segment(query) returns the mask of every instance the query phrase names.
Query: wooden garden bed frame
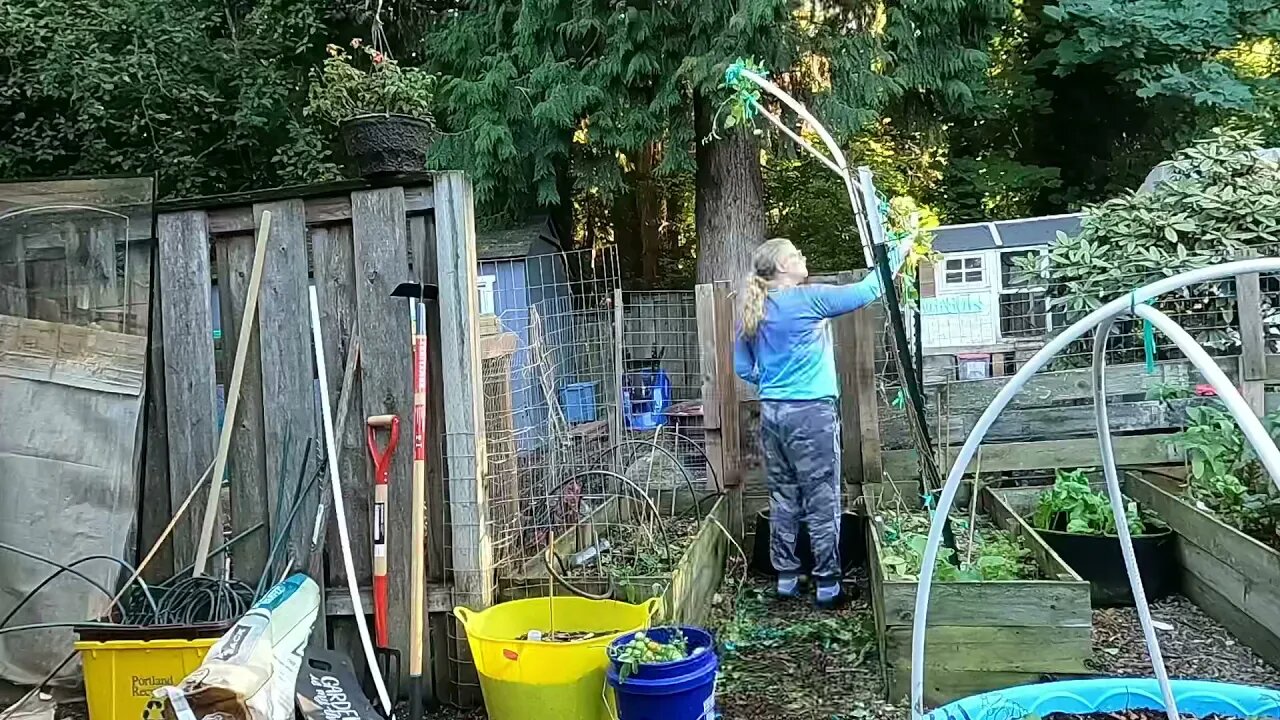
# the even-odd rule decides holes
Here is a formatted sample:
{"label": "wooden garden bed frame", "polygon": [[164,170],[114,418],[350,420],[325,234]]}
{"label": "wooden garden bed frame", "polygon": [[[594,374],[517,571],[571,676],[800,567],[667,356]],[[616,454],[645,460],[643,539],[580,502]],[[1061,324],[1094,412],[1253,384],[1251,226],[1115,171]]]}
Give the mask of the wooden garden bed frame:
{"label": "wooden garden bed frame", "polygon": [[[656,595],[655,588],[659,589],[663,598],[661,622],[700,625],[709,620],[714,598],[722,582],[731,541],[725,530],[729,529],[731,503],[729,496],[719,496],[700,523],[695,537],[670,574],[632,577],[621,590],[626,594],[622,599],[636,604]],[[597,538],[591,522],[617,524],[629,514],[611,502],[595,510],[591,515],[557,537],[555,544],[557,554],[563,559],[592,545]],[[518,576],[506,579],[501,583],[503,600],[544,596],[553,581],[546,571],[543,557],[539,555],[527,561]],[[596,594],[607,593],[611,587],[608,579],[574,579],[582,590]],[[569,590],[557,586],[555,594],[567,594]]]}
{"label": "wooden garden bed frame", "polygon": [[[985,488],[981,493],[980,508],[999,528],[1011,531],[1026,542],[1045,580],[934,583],[929,607],[924,698],[928,705],[937,705],[980,692],[1035,682],[1045,675],[1088,674],[1085,661],[1092,655],[1090,586],[1058,557],[1015,512]],[[879,559],[885,554],[874,523],[868,526],[871,595],[883,672],[886,679],[887,701],[896,702],[909,695],[910,647],[917,583],[887,580]]]}
{"label": "wooden garden bed frame", "polygon": [[1207,512],[1198,509],[1182,496],[1183,486],[1171,478],[1150,474],[1129,473],[1126,482],[1127,494],[1163,519],[1177,533],[1176,552],[1181,569],[1180,580],[1183,594],[1271,664],[1280,666],[1280,579],[1280,553]]}

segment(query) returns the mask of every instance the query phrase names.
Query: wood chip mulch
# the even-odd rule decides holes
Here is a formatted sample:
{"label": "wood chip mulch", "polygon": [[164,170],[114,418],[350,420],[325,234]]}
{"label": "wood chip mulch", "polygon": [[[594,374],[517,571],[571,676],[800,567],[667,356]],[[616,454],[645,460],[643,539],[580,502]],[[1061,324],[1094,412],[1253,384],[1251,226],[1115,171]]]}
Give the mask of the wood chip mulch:
{"label": "wood chip mulch", "polygon": [[[1157,624],[1157,636],[1170,677],[1177,678],[1212,680],[1276,688],[1280,688],[1280,671],[1260,658],[1246,645],[1184,597],[1175,595],[1152,604],[1152,618]],[[1090,664],[1097,673],[1123,677],[1153,677],[1151,663],[1146,649],[1136,611],[1132,608],[1095,609],[1093,620],[1094,656]]]}

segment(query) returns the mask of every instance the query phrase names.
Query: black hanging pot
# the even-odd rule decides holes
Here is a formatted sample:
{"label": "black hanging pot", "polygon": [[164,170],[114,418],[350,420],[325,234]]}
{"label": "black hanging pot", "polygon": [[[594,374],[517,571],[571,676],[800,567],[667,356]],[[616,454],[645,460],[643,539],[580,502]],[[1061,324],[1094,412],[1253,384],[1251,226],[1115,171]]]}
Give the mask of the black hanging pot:
{"label": "black hanging pot", "polygon": [[372,177],[423,172],[427,169],[426,156],[435,135],[433,124],[423,119],[403,114],[388,113],[360,115],[346,119],[340,125],[340,132],[348,155],[361,177]]}

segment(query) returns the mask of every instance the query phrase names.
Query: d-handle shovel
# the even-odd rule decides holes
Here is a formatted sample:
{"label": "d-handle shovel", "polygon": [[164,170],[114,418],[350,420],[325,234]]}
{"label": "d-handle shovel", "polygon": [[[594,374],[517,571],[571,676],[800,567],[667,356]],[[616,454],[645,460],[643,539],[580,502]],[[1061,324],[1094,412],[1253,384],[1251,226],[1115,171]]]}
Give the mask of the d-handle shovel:
{"label": "d-handle shovel", "polygon": [[[378,663],[377,671],[381,674],[393,698],[398,697],[401,663],[399,650],[389,647],[389,603],[387,533],[387,509],[391,460],[398,441],[400,419],[394,415],[379,415],[367,418],[367,444],[374,467],[374,493],[373,514],[371,526],[373,559],[373,580],[372,593],[374,616],[375,646],[374,653]],[[377,441],[377,429],[387,429],[389,438],[386,448],[380,450]]]}

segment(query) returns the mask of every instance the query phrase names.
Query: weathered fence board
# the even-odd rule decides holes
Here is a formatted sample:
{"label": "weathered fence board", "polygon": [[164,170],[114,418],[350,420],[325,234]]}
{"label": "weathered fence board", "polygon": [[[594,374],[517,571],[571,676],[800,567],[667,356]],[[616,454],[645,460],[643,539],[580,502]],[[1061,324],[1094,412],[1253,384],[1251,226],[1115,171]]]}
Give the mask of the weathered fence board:
{"label": "weathered fence board", "polygon": [[[258,578],[264,570],[272,534],[266,477],[265,425],[259,346],[260,331],[255,323],[248,345],[235,431],[232,435],[227,467],[232,532],[237,535],[259,525],[259,529],[237,543],[231,551],[234,576],[244,578]],[[220,290],[223,348],[237,347],[238,335],[245,310],[250,276],[255,254],[256,237],[250,233],[221,238],[214,246]],[[225,352],[222,357],[223,377],[230,377],[231,352]]]}
{"label": "weathered fence board", "polygon": [[[294,502],[300,467],[307,461],[304,452],[306,438],[315,436],[315,392],[308,304],[308,285],[309,267],[306,252],[306,222],[303,203],[300,198],[253,205],[254,216],[258,221],[266,210],[272,215],[259,304],[258,333],[261,365],[261,388],[263,396],[273,398],[264,424],[268,509],[273,519],[289,509]],[[308,522],[294,522],[287,547],[301,549],[301,539],[309,534]],[[331,371],[341,378],[341,363]],[[272,527],[272,535],[278,534],[280,528]]]}
{"label": "weathered fence board", "polygon": [[[356,425],[371,415],[392,414],[400,417],[402,431],[412,432],[411,336],[405,300],[390,296],[398,284],[408,279],[407,236],[403,190],[399,187],[352,193],[352,230],[355,271],[355,297],[361,344],[361,403]],[[410,576],[407,571],[410,545],[412,455],[410,442],[392,458],[390,475],[397,480],[389,487],[387,527],[389,557],[401,560],[403,572],[391,574],[389,586],[390,632],[402,658],[402,684],[408,683]],[[366,510],[364,527],[369,527]]]}
{"label": "weathered fence board", "polygon": [[[213,460],[217,434],[217,408],[214,382],[215,366],[212,337],[212,314],[209,288],[210,266],[207,218],[202,210],[160,215],[157,224],[159,251],[159,290],[164,302],[163,325],[170,496],[172,507],[178,508]],[[180,568],[194,560],[201,521],[199,509],[203,507],[205,492],[220,492],[222,478],[211,478],[207,488],[199,493],[192,505],[197,511],[188,511],[174,536],[174,562]]]}

